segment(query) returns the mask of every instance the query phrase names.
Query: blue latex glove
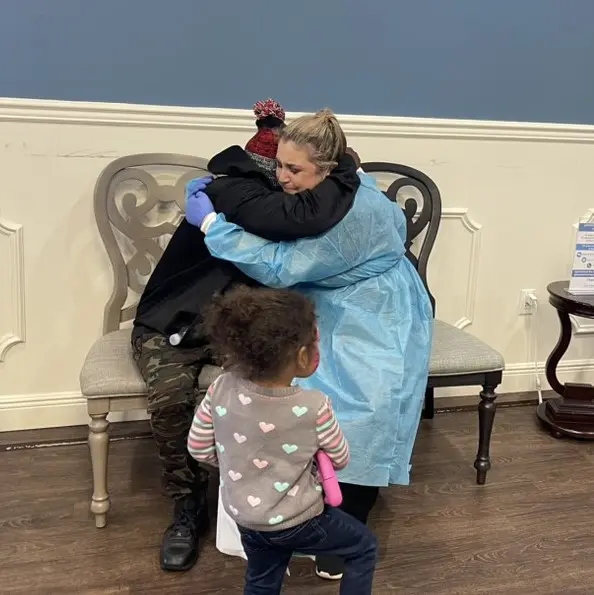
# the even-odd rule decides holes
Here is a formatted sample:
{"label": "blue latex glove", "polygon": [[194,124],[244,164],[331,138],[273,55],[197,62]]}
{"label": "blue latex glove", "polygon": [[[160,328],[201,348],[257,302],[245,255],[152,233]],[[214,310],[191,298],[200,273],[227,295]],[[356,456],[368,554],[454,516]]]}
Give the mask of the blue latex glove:
{"label": "blue latex glove", "polygon": [[213,176],[209,175],[204,177],[190,180],[186,185],[186,201],[192,193],[198,191],[202,191],[213,181]]}
{"label": "blue latex glove", "polygon": [[212,202],[204,191],[209,183],[213,180],[211,176],[192,180],[186,185],[186,219],[192,226],[201,227],[203,221],[206,216],[214,212],[214,208]]}

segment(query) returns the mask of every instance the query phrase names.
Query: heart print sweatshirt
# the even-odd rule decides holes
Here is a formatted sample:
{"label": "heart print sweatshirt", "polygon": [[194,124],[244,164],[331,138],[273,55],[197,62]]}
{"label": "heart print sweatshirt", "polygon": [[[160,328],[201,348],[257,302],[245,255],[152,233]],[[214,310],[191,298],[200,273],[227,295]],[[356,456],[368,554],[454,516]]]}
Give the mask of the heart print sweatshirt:
{"label": "heart print sweatshirt", "polygon": [[278,531],[296,526],[321,514],[324,508],[322,489],[315,472],[314,457],[318,450],[326,451],[336,469],[345,468],[349,458],[348,444],[339,426],[328,397],[318,391],[305,391],[295,386],[271,389],[261,387],[241,378],[233,372],[225,372],[213,383],[196,411],[188,439],[188,451],[197,461],[220,466],[222,503],[226,511],[240,526],[257,531]]}

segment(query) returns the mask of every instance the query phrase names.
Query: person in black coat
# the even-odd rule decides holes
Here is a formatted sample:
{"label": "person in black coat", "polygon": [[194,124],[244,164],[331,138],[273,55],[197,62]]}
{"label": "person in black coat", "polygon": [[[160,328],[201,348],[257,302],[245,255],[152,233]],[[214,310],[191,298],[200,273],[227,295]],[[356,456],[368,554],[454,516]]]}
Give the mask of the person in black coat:
{"label": "person in black coat", "polygon": [[[208,473],[187,453],[186,442],[198,396],[198,377],[204,365],[211,362],[202,328],[201,311],[215,293],[223,292],[238,283],[256,284],[230,263],[212,257],[205,246],[203,233],[184,219],[178,227],[150,278],[138,304],[132,335],[133,356],[148,387],[148,407],[153,435],[159,452],[165,493],[174,500],[173,521],[164,534],[160,554],[161,567],[165,570],[188,570],[198,559],[198,540],[208,527],[206,496]],[[332,228],[349,212],[360,183],[354,159],[347,154],[332,172],[315,188],[296,194],[281,192],[275,177],[278,128],[284,125],[285,110],[271,99],[254,105],[258,130],[243,149],[238,146],[229,147],[211,159],[208,165],[209,172],[218,176],[208,186],[208,193],[216,210],[251,233],[273,241],[292,240],[319,235]]]}

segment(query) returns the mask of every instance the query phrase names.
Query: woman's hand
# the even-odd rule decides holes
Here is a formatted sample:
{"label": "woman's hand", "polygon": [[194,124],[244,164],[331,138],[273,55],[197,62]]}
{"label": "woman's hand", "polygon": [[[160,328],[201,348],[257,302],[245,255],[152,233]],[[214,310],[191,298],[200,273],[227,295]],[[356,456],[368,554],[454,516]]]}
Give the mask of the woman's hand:
{"label": "woman's hand", "polygon": [[213,180],[213,176],[209,175],[201,178],[196,178],[189,181],[186,186],[186,201],[189,195],[197,191],[203,191]]}
{"label": "woman's hand", "polygon": [[205,219],[209,214],[214,213],[214,208],[211,200],[204,191],[209,183],[212,181],[212,177],[208,177],[191,180],[186,187],[186,219],[192,226],[201,227]]}

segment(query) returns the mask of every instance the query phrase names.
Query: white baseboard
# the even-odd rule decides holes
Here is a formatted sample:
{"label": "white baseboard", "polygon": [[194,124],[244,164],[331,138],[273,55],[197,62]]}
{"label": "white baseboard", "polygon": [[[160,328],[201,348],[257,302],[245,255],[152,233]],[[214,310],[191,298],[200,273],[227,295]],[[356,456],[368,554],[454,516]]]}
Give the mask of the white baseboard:
{"label": "white baseboard", "polygon": [[[503,377],[503,382],[497,389],[497,394],[504,394],[534,391],[536,396],[536,374],[534,362],[520,362],[507,365]],[[589,382],[594,383],[594,359],[577,359],[560,362],[557,371],[560,382]],[[478,393],[479,388],[463,387],[436,389],[436,397],[459,396],[473,395]],[[542,361],[537,363],[536,369],[539,375],[542,391],[551,389],[546,379],[545,372],[546,362]]]}
{"label": "white baseboard", "polygon": [[[82,425],[88,424],[86,400],[79,391],[66,392],[0,396],[0,432]],[[137,411],[113,413],[109,416],[111,422],[130,421],[149,419],[146,411],[139,410]]]}
{"label": "white baseboard", "polygon": [[[22,395],[0,396],[0,432],[82,425],[87,424],[86,400],[78,391],[69,392],[30,394]],[[503,394],[535,390],[535,380],[534,363],[510,363],[505,370],[503,384],[498,389],[498,394]],[[594,380],[594,358],[561,362],[558,368],[558,374],[561,381],[574,381],[589,382]],[[146,411],[139,410],[123,413],[112,413],[109,418],[111,422],[132,421],[148,419]],[[460,387],[449,389],[439,389],[435,397],[476,395],[477,391],[475,387]],[[538,367],[543,391],[550,388],[544,375],[545,362],[539,362]]]}
{"label": "white baseboard", "polygon": [[[501,392],[506,393],[536,390],[534,363],[527,364],[522,363],[508,365],[504,374],[504,379]],[[577,359],[575,360],[561,361],[558,366],[557,371],[560,382],[573,382],[594,383],[594,359]],[[541,383],[542,390],[549,390],[550,386],[546,379],[545,374],[546,362],[538,362],[537,368]]]}

